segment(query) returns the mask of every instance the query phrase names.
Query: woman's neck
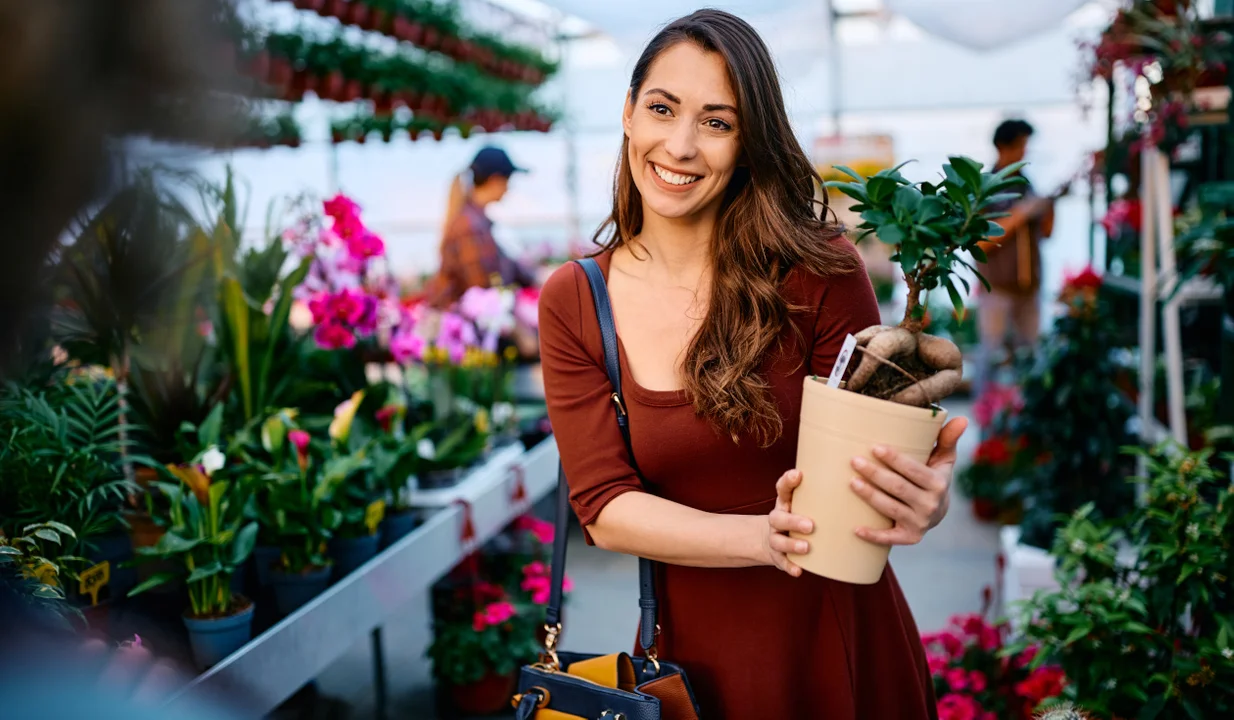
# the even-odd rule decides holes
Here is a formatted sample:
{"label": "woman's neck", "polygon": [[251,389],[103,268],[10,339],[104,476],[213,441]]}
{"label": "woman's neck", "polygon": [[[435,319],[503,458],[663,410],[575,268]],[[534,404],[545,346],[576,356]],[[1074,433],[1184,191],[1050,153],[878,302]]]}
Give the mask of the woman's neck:
{"label": "woman's neck", "polygon": [[642,229],[636,241],[649,253],[648,278],[676,285],[696,285],[710,270],[712,241],[715,227],[715,216],[683,218],[679,219],[661,217],[644,209]]}

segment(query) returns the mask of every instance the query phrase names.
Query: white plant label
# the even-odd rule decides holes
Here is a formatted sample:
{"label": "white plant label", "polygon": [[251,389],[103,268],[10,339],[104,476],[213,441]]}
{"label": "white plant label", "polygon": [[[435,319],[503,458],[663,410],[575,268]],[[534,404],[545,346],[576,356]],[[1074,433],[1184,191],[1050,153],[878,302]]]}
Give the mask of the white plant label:
{"label": "white plant label", "polygon": [[843,378],[856,346],[857,341],[854,335],[848,334],[845,339],[834,365],[827,383],[829,387],[838,387]]}

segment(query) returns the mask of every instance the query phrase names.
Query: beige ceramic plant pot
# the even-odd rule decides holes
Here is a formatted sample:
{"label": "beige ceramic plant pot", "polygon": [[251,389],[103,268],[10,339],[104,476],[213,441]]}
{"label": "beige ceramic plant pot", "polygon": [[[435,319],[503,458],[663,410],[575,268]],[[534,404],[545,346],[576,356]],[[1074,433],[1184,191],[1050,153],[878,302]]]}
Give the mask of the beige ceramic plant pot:
{"label": "beige ceramic plant pot", "polygon": [[807,536],[789,533],[810,543],[810,550],[804,555],[789,555],[790,560],[809,572],[835,580],[856,584],[874,584],[881,578],[890,549],[864,541],[853,532],[858,528],[887,529],[894,523],[873,509],[851,489],[850,480],[857,475],[851,466],[851,459],[860,455],[878,464],[871,454],[872,447],[881,444],[924,462],[929,458],[946,417],[946,411],[907,406],[827,386],[824,380],[807,377],[804,384],[796,468],[802,472],[802,482],[793,495],[792,512],[814,520],[814,532]]}

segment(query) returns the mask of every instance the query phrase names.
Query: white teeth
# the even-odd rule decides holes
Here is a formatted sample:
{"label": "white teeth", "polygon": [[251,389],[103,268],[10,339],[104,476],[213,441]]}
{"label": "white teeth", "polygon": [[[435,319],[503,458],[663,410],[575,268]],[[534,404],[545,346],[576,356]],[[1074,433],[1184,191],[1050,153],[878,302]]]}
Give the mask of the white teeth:
{"label": "white teeth", "polygon": [[665,170],[652,163],[653,168],[659,177],[667,183],[675,185],[685,185],[697,181],[702,176],[692,176],[682,175]]}

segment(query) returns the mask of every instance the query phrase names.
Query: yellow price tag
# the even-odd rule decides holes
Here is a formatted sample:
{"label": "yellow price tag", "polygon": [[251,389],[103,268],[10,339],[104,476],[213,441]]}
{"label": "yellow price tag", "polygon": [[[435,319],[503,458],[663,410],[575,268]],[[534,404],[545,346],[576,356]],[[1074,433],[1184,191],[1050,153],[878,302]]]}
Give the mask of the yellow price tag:
{"label": "yellow price tag", "polygon": [[110,565],[109,561],[104,561],[80,573],[79,578],[79,592],[84,595],[88,594],[91,598],[91,605],[97,605],[99,591],[110,582]]}
{"label": "yellow price tag", "polygon": [[384,518],[386,504],[384,500],[377,500],[367,506],[364,521],[369,530],[370,534],[375,534],[379,525]]}

